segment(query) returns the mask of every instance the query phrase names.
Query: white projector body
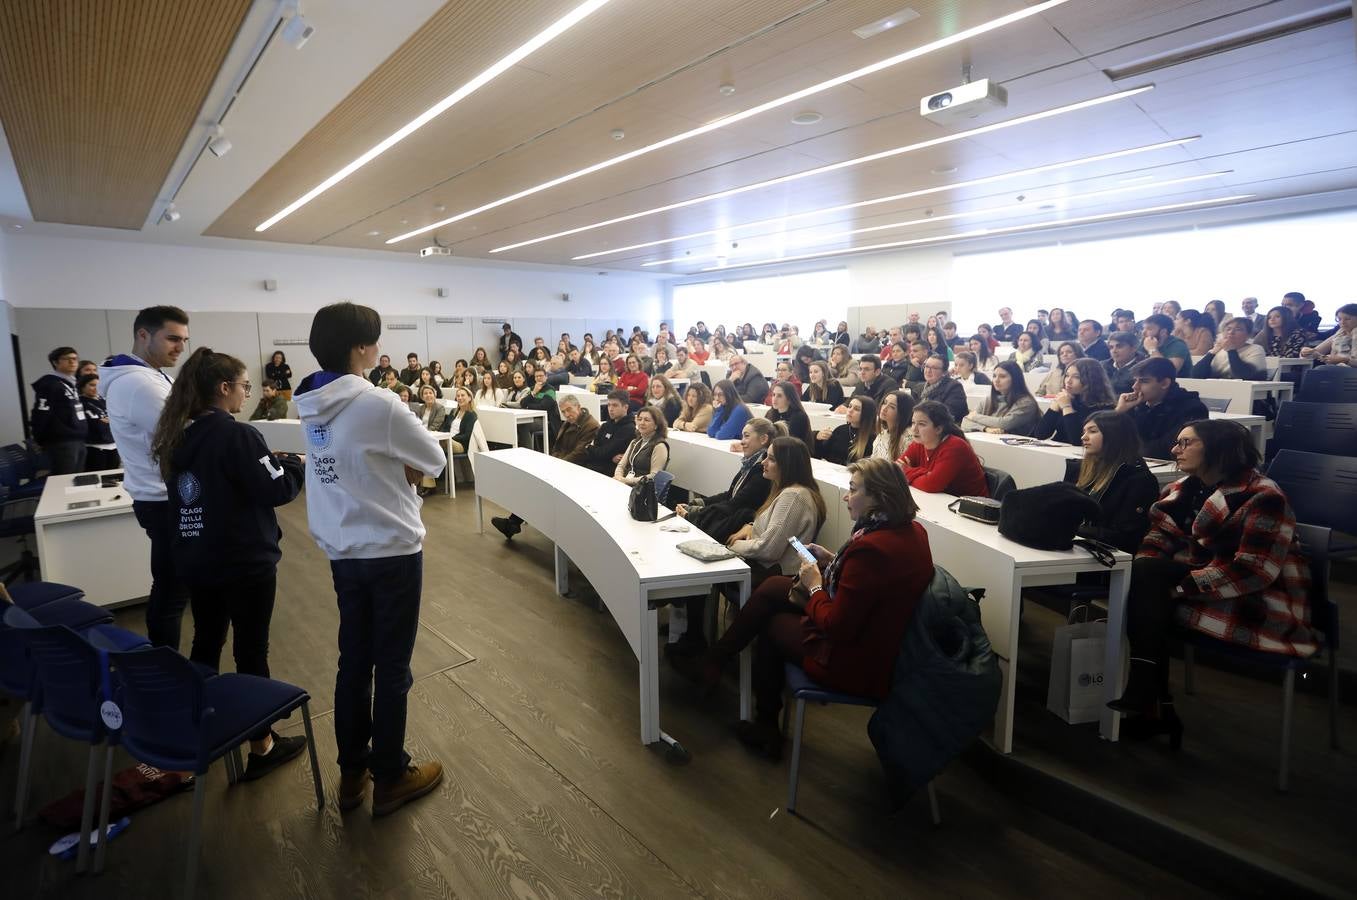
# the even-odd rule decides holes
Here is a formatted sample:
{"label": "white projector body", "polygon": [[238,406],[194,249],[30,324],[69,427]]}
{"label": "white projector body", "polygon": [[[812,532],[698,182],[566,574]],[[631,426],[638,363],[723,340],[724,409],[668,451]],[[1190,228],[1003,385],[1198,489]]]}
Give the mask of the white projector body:
{"label": "white projector body", "polygon": [[419,254],[422,258],[426,258],[434,256],[452,256],[454,251],[449,247],[443,247],[435,245],[419,249]]}
{"label": "white projector body", "polygon": [[1005,107],[1007,103],[1007,92],[1004,87],[987,79],[980,79],[950,89],[946,91],[923,97],[920,102],[920,115],[941,124],[948,124],[973,119],[986,112]]}

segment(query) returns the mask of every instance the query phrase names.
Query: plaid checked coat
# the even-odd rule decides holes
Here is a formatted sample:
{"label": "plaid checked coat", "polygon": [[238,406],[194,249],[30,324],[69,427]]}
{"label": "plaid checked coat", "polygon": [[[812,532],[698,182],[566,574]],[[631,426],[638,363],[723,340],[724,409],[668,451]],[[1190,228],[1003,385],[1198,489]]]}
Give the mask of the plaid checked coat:
{"label": "plaid checked coat", "polygon": [[1215,638],[1258,650],[1307,657],[1319,650],[1320,636],[1309,625],[1309,567],[1301,555],[1295,533],[1296,518],[1278,484],[1252,469],[1236,482],[1219,484],[1193,520],[1188,534],[1178,526],[1182,505],[1189,503],[1188,477],[1170,485],[1150,510],[1150,527],[1137,556],[1166,557],[1193,566],[1191,576],[1200,593],[1187,595],[1177,614],[1180,623]]}

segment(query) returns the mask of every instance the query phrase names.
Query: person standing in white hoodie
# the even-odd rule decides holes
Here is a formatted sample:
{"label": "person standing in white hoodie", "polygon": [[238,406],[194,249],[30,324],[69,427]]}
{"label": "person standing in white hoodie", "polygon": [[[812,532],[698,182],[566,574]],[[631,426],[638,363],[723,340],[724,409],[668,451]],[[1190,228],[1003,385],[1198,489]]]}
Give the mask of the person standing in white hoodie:
{"label": "person standing in white hoodie", "polygon": [[172,530],[176,521],[169,508],[167,490],[151,451],[152,438],[173,381],[161,369],[175,367],[189,340],[187,313],[174,306],[155,306],[140,310],[133,323],[134,344],[131,353],[111,356],[99,369],[100,381],[105,393],[109,423],[124,469],[123,487],[132,499],[134,514],[150,539],[152,583],[146,610],[147,637],[153,645],[179,649],[182,618],[189,592],[176,575],[172,552]]}
{"label": "person standing in white hoodie", "polygon": [[344,812],[363,804],[369,775],[374,784],[372,815],[384,815],[433,790],[442,780],[442,765],[434,760],[414,764],[404,749],[407,695],[412,682],[410,662],[417,632],[422,585],[422,543],[425,533],[415,488],[426,474],[435,478],[447,464],[439,442],[391,390],[372,386],[362,375],[377,362],[382,321],[374,309],[346,302],[323,307],[313,319],[308,345],[323,370],[304,378],[293,395],[307,441],[306,497],[310,532],[330,561],[340,615],[339,653],[334,716],[341,780],[338,803]]}

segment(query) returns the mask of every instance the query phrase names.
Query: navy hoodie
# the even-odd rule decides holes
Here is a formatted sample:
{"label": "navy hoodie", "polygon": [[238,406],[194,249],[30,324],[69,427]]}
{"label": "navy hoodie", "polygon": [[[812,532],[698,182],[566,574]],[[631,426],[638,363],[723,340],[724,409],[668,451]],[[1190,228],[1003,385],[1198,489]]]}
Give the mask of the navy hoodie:
{"label": "navy hoodie", "polygon": [[40,444],[71,442],[85,443],[87,435],[84,408],[73,381],[55,373],[47,373],[32,384],[35,397],[31,423],[34,438]]}
{"label": "navy hoodie", "polygon": [[224,411],[213,409],[189,423],[180,446],[173,452],[171,477],[166,481],[173,526],[173,554],[177,573],[188,581],[233,580],[267,574],[281,558],[279,543],[282,534],[273,508],[290,502],[299,494],[304,482],[304,465],[293,456],[275,457],[256,428],[237,421]]}

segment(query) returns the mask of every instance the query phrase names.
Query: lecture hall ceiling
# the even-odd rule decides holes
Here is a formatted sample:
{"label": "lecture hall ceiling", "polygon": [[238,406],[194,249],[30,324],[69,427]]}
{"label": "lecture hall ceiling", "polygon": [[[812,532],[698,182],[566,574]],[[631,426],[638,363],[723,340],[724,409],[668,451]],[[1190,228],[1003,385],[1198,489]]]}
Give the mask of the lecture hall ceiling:
{"label": "lecture hall ceiling", "polygon": [[[853,31],[900,13],[908,0],[610,0],[337,184],[261,232],[260,224],[581,3],[577,0],[460,0],[431,9],[305,128],[250,172],[229,170],[232,157],[198,162],[185,188],[196,201],[195,233],[222,238],[411,253],[437,240],[459,256],[682,274],[889,243],[908,246],[1063,222],[1103,221],[1160,207],[1208,209],[1229,197],[1259,201],[1357,188],[1357,56],[1350,5],[1300,0],[1081,0],[1034,5],[1012,0],[915,0],[899,24],[864,38]],[[578,177],[573,173],[1036,5],[1037,14]],[[280,135],[269,108],[303,109],[308,97],[288,95],[290,80],[262,63],[225,123],[237,147]],[[920,117],[919,98],[960,84],[967,64],[972,77],[996,80],[1008,91],[1007,107],[948,124]],[[317,34],[302,50],[270,45],[264,54],[289,54],[288,66],[342,65],[344,48],[325,44],[357,13],[351,2],[306,3]],[[1107,102],[1010,125],[1013,120],[1115,95]],[[392,244],[389,240],[447,219],[456,220]]]}

